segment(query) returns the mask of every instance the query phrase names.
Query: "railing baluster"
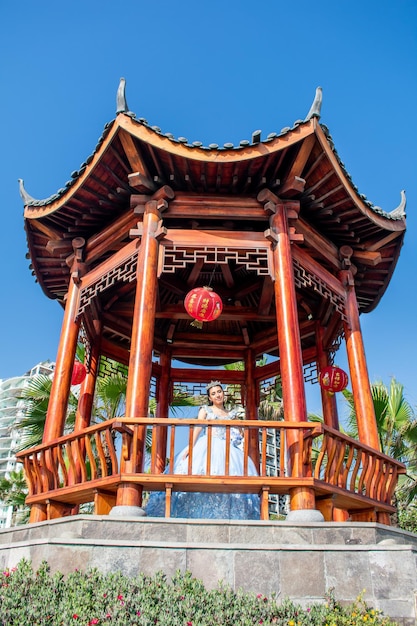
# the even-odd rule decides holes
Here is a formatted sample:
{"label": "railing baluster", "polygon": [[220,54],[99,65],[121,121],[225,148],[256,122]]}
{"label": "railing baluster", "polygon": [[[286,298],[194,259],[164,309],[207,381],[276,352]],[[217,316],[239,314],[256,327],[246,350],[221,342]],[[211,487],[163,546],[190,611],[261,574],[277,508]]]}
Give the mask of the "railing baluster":
{"label": "railing baluster", "polygon": [[284,428],[281,427],[279,430],[280,435],[279,439],[280,443],[279,460],[279,474],[282,478],[286,476],[286,459],[287,457],[286,440]]}
{"label": "railing baluster", "polygon": [[95,440],[98,457],[100,464],[100,476],[108,476],[107,459],[105,452],[103,448],[103,443],[101,437],[101,433],[97,432],[95,434]]}
{"label": "railing baluster", "polygon": [[97,464],[96,461],[91,442],[91,438],[88,436],[85,438],[86,454],[90,464],[91,480],[93,480],[99,477],[98,474]]}
{"label": "railing baluster", "polygon": [[347,487],[347,483],[349,475],[351,471],[352,464],[354,457],[354,448],[351,444],[347,444],[348,448],[348,453],[345,464],[343,473],[340,476],[341,483],[340,485],[341,487],[346,489]]}
{"label": "railing baluster", "polygon": [[173,473],[174,464],[175,452],[175,441],[176,429],[175,425],[172,425],[170,431],[171,435],[170,439],[170,443],[169,464],[169,473]]}
{"label": "railing baluster", "polygon": [[230,448],[231,432],[230,427],[229,425],[226,429],[225,453],[225,475],[228,476],[230,472]]}
{"label": "railing baluster", "polygon": [[248,427],[242,427],[244,428],[243,449],[243,470],[245,477],[248,473],[249,453],[249,439],[250,439],[249,435],[250,431]]}
{"label": "railing baluster", "polygon": [[104,435],[108,451],[109,449],[109,454],[111,466],[111,475],[118,474],[118,462],[113,438],[110,429],[106,428]]}
{"label": "railing baluster", "polygon": [[192,474],[193,451],[193,444],[194,430],[194,426],[192,425],[189,430],[189,434],[188,455],[188,475]]}
{"label": "railing baluster", "polygon": [[326,469],[325,466],[325,461],[327,453],[328,436],[326,432],[323,435],[323,436],[321,449],[317,458],[314,470],[314,474],[315,478],[324,480],[323,474],[324,474]]}
{"label": "railing baluster", "polygon": [[85,436],[80,436],[79,438],[72,441],[71,444],[71,453],[74,449],[73,455],[75,466],[71,473],[72,474],[71,478],[74,483],[82,483],[88,480],[87,470],[85,460]]}
{"label": "railing baluster", "polygon": [[261,430],[261,465],[260,472],[261,476],[265,476],[267,475],[266,471],[266,467],[267,445],[267,432],[265,427],[263,427],[259,430]]}
{"label": "railing baluster", "polygon": [[57,447],[57,456],[58,462],[62,476],[62,482],[60,486],[67,486],[68,484],[68,473],[67,468],[63,454],[63,448],[60,444]]}
{"label": "railing baluster", "polygon": [[207,425],[207,460],[206,473],[209,477],[211,473],[211,464],[212,442],[212,427],[211,425]]}
{"label": "railing baluster", "polygon": [[356,446],[354,446],[354,459],[350,482],[350,491],[357,493],[358,491],[356,481],[360,470],[361,458],[362,451]]}

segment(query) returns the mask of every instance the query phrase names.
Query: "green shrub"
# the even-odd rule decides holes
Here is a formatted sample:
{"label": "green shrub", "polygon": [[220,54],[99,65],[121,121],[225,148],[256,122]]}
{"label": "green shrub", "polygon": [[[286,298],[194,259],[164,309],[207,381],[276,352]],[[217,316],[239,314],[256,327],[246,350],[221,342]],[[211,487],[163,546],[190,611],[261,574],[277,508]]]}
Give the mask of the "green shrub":
{"label": "green shrub", "polygon": [[347,608],[336,601],[331,592],[324,603],[316,603],[304,609],[288,600],[279,603],[275,597],[268,598],[261,594],[245,593],[240,590],[236,592],[221,583],[216,590],[206,590],[202,582],[188,573],[177,573],[169,583],[162,572],[151,576],[139,575],[131,579],[119,573],[103,574],[95,569],[84,572],[76,571],[64,577],[61,573],[51,574],[45,561],[35,573],[29,561],[22,560],[16,568],[8,569],[1,574],[0,599],[0,626],[44,626],[91,626],[95,625],[124,626],[138,625],[143,626],[247,626],[257,625],[296,626],[332,626],[368,624],[394,626],[394,622],[382,616],[379,612],[369,608],[361,598]]}

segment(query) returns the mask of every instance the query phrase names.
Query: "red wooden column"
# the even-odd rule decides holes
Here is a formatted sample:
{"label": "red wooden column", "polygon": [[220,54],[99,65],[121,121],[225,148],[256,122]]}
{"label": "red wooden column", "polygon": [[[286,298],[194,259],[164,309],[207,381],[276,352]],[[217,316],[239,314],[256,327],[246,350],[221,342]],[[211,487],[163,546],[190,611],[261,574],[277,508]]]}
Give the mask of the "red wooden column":
{"label": "red wooden column", "polygon": [[72,241],[75,255],[71,270],[71,274],[67,296],[64,315],[53,380],[42,442],[47,443],[63,434],[67,411],[68,401],[70,391],[72,371],[76,352],[80,323],[76,316],[78,311],[81,277],[85,270],[85,266],[82,262],[82,253],[85,242],[82,238],[77,238]]}
{"label": "red wooden column", "polygon": [[[152,357],[156,309],[158,260],[159,244],[158,239],[165,234],[160,225],[160,208],[167,206],[166,200],[149,200],[145,206],[143,221],[132,234],[141,234],[141,242],[138,254],[137,269],[137,281],[132,330],[128,378],[126,397],[126,417],[147,417],[152,369]],[[133,439],[128,458],[123,459],[121,472],[134,473],[143,471],[143,464],[146,428],[142,426],[134,428]],[[142,486],[126,482],[119,486],[117,494],[116,511],[112,509],[112,514],[124,514],[120,507],[136,507],[138,516],[144,513],[140,508],[142,500]],[[128,514],[136,514],[133,510]]]}
{"label": "red wooden column", "polygon": [[348,361],[355,409],[357,421],[359,441],[379,451],[380,445],[368,373],[363,340],[360,324],[358,307],[354,285],[354,280],[350,270],[341,270],[340,275],[341,281],[346,290],[346,314],[347,320],[344,324],[344,328]]}
{"label": "red wooden column", "polygon": [[[321,388],[321,394],[323,413],[324,422],[326,425],[339,430],[339,424],[336,398],[334,394],[329,394],[325,389]],[[316,330],[317,363],[318,369],[320,371],[329,365],[328,355],[326,351],[324,350],[323,341],[324,330],[320,323],[317,323]]]}
{"label": "red wooden column", "polygon": [[[323,413],[324,423],[334,429],[339,430],[339,424],[337,404],[335,394],[329,394],[325,389],[321,388],[321,393]],[[317,365],[319,371],[329,365],[328,353],[325,351],[323,343],[324,329],[319,322],[317,322],[316,331]],[[320,503],[324,508],[321,509],[323,513],[327,513],[328,519],[334,521],[346,521],[348,518],[348,512],[340,508],[334,507],[332,499],[324,500]]]}
{"label": "red wooden column", "polygon": [[[270,230],[265,234],[273,242],[273,273],[275,293],[278,339],[285,420],[294,422],[307,421],[307,414],[304,384],[302,356],[292,258],[290,234],[286,204],[267,189],[258,194],[258,201],[267,201],[264,208],[271,213],[270,222]],[[315,508],[315,495],[312,489],[301,487],[290,490],[290,506],[292,515],[291,519],[297,519],[297,510],[300,518],[307,517],[312,520],[318,521],[324,518]],[[287,444],[289,452],[289,470],[292,477],[303,477],[304,471],[302,453],[303,432],[287,430]],[[289,208],[292,217],[297,203],[291,201]],[[310,512],[304,516],[302,511]]]}
{"label": "red wooden column", "polygon": [[[357,421],[359,441],[377,450],[381,450],[370,385],[363,340],[360,323],[359,312],[354,285],[354,279],[351,270],[342,270],[339,275],[346,289],[346,314],[347,320],[344,324],[344,328],[351,383],[355,410]],[[370,510],[356,514],[351,512],[350,517],[352,521],[376,521],[390,526],[390,517],[387,513]]]}
{"label": "red wooden column", "polygon": [[[65,308],[53,379],[42,441],[46,444],[63,435],[66,419],[72,372],[76,351],[80,322],[76,317],[78,311],[80,288],[80,281],[85,269],[82,257],[85,241],[81,238],[75,238],[72,243],[74,252],[74,260],[71,267],[71,273],[67,295]],[[36,504],[31,506],[30,523],[46,520],[47,516],[46,505]],[[41,468],[41,471],[47,471],[47,468]]]}
{"label": "red wooden column", "polygon": [[[158,382],[157,388],[158,392],[156,417],[160,418],[168,418],[172,387],[171,374],[171,364],[172,352],[171,348],[167,347],[162,351],[160,356],[161,376]],[[155,433],[156,444],[154,444],[152,451],[152,471],[163,473],[165,468],[167,453],[167,426],[156,426]]]}
{"label": "red wooden column", "polygon": [[90,349],[91,349],[87,365],[87,374],[85,379],[81,386],[75,421],[74,428],[74,432],[79,432],[90,426],[92,411],[96,383],[99,369],[99,365],[101,350],[101,324],[98,324],[99,328],[95,338],[92,342]]}
{"label": "red wooden column", "polygon": [[[87,374],[81,386],[75,420],[74,429],[74,433],[79,433],[89,426],[91,422],[93,402],[99,366],[101,342],[101,325],[97,323],[100,329],[90,347],[91,351],[87,364]],[[72,484],[81,478],[81,467],[79,458],[76,454],[75,465],[75,473],[69,468],[69,484]],[[79,454],[81,458],[85,458],[85,445],[82,441],[79,446]]]}
{"label": "red wooden column", "polygon": [[[255,375],[256,358],[255,358],[253,350],[248,348],[245,353],[245,418],[248,419],[254,420],[258,419],[257,394]],[[249,455],[253,461],[256,467],[259,467],[259,462],[260,458],[259,451],[259,437],[258,432],[254,430],[249,433]]]}

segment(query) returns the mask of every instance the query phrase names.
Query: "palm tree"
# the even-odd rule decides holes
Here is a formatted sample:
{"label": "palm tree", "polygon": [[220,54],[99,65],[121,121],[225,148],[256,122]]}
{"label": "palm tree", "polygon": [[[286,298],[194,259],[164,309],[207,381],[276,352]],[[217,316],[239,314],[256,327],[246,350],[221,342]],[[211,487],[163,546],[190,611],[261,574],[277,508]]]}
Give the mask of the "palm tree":
{"label": "palm tree", "polygon": [[[389,389],[381,380],[370,385],[381,449],[383,453],[405,463],[410,460],[411,444],[417,442],[417,419],[412,407],[405,398],[403,385],[392,378]],[[357,438],[358,434],[356,416],[352,392],[344,389],[343,394],[349,406],[348,424],[347,435]]]}
{"label": "palm tree", "polygon": [[[417,496],[417,417],[412,407],[405,397],[403,385],[392,377],[389,388],[381,381],[372,384],[371,389],[381,450],[385,454],[402,462],[406,465],[407,471],[405,475],[400,475],[394,498],[401,518],[401,512],[413,505]],[[348,435],[357,438],[358,433],[352,392],[346,390],[342,392],[349,406],[348,425]],[[397,524],[397,517],[393,516],[392,523]],[[406,521],[406,526],[402,525],[406,530],[410,522]],[[412,523],[416,524],[413,518]]]}
{"label": "palm tree", "polygon": [[[22,436],[21,441],[16,451],[24,450],[39,445],[42,441],[47,411],[52,384],[52,379],[46,375],[40,374],[30,379],[27,387],[23,389],[22,394],[20,398],[23,402],[23,407],[24,417],[16,424],[16,428],[22,431]],[[69,396],[68,409],[66,423],[66,431],[72,428],[74,424],[78,400],[77,396],[72,391]]]}
{"label": "palm tree", "polygon": [[0,501],[6,506],[12,506],[12,525],[24,524],[28,521],[29,515],[29,508],[25,506],[25,501],[27,494],[27,486],[22,468],[18,471],[11,471],[8,477],[0,478]]}
{"label": "palm tree", "polygon": [[[258,409],[258,416],[259,420],[270,421],[276,421],[283,420],[284,416],[282,396],[282,385],[279,377],[277,377],[274,386],[270,391],[267,397],[261,400]],[[244,371],[245,365],[243,361],[239,361],[224,366],[226,370],[237,371]],[[262,366],[266,364],[267,360],[265,356],[257,361],[257,366]],[[231,390],[231,396],[233,396],[234,385],[228,385],[228,391]]]}

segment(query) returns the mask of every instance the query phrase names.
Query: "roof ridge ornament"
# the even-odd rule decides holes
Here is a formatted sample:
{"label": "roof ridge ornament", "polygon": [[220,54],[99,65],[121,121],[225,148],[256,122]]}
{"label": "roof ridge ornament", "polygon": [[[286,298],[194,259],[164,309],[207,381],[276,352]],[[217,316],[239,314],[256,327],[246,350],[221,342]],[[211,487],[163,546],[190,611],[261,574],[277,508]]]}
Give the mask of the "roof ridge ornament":
{"label": "roof ridge ornament", "polygon": [[35,203],[39,201],[34,198],[29,194],[27,192],[24,187],[24,183],[23,179],[19,178],[18,181],[19,185],[19,189],[20,195],[23,201],[25,206],[28,205]]}
{"label": "roof ridge ornament", "polygon": [[116,103],[117,107],[116,111],[116,115],[119,115],[121,113],[126,113],[129,111],[127,103],[125,93],[126,81],[123,77],[120,79],[119,86],[117,92]]}
{"label": "roof ridge ornament", "polygon": [[316,116],[319,120],[321,115],[322,95],[322,89],[319,85],[316,89],[315,97],[310,109],[304,121],[306,122]]}
{"label": "roof ridge ornament", "polygon": [[406,197],[405,190],[401,190],[400,195],[401,193],[401,200],[399,205],[392,211],[387,214],[392,218],[402,218],[406,217]]}

